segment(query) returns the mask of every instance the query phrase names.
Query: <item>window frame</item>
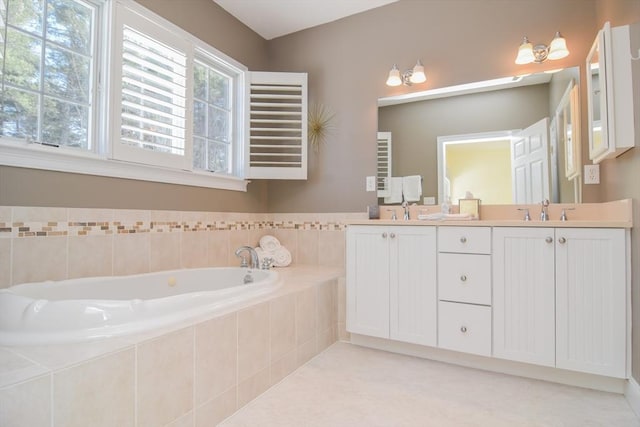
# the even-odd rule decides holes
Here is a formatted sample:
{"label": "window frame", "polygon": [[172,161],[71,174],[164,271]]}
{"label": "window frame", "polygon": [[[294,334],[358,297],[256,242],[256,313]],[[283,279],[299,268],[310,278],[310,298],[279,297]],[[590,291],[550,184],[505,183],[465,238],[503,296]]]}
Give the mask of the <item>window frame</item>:
{"label": "window frame", "polygon": [[[244,122],[248,105],[245,99],[248,68],[182,29],[131,0],[88,0],[98,5],[94,34],[105,34],[96,38],[97,59],[95,88],[97,95],[93,109],[94,129],[90,144],[94,147],[93,151],[64,147],[49,146],[9,137],[0,137],[0,165],[111,177],[239,191],[247,191],[248,180],[244,178],[243,152],[244,148]],[[119,85],[114,83],[114,67],[121,67],[121,34],[117,38],[118,30],[115,15],[118,7],[122,7],[162,27],[179,39],[184,40],[190,45],[187,54],[187,114],[185,119],[187,124],[186,139],[191,150],[193,119],[193,89],[192,76],[195,53],[205,54],[219,63],[238,72],[234,101],[235,105],[235,138],[232,143],[233,174],[214,173],[193,168],[190,151],[188,157],[188,169],[178,169],[150,164],[119,160],[113,157],[113,148],[120,133],[120,119],[119,102],[115,102],[120,92],[110,96]],[[117,130],[113,123],[118,122]],[[116,42],[119,37],[120,45]]]}

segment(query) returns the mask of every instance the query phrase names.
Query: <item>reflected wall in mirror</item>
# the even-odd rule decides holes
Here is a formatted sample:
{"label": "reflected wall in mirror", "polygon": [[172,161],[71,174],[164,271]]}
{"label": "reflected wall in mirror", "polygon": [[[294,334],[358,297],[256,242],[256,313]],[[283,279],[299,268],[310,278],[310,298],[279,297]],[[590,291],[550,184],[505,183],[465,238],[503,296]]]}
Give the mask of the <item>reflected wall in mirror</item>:
{"label": "reflected wall in mirror", "polygon": [[[579,69],[575,67],[554,73],[541,73],[526,77],[517,82],[512,79],[506,88],[499,86],[445,95],[427,96],[434,91],[427,91],[424,99],[418,94],[380,99],[378,111],[378,131],[391,133],[393,139],[391,176],[423,175],[423,197],[437,196],[437,203],[442,203],[445,198],[442,184],[438,187],[438,138],[445,139],[466,134],[469,138],[494,134],[508,134],[512,136],[547,118],[547,138],[544,168],[538,164],[537,174],[544,169],[548,198],[553,202],[580,203],[581,177],[577,174],[571,179],[566,177],[565,169],[566,137],[558,137],[557,111],[571,81],[577,86],[579,79]],[[460,194],[469,191],[486,204],[522,203],[513,197],[517,180],[513,180],[513,164],[505,160],[505,148],[497,149],[498,143],[481,148],[470,143],[458,145],[451,156],[460,159],[452,168],[467,176],[463,180],[469,188],[461,189],[455,194],[451,193],[452,202],[456,204]],[[488,171],[502,173],[497,179],[503,181],[500,187],[510,189],[512,194],[496,196],[496,184],[481,185]],[[447,163],[441,163],[442,177],[447,170]],[[474,151],[465,153],[462,146],[467,146]],[[533,192],[530,197],[539,197],[542,193]],[[580,169],[581,165],[574,163],[574,167]],[[579,156],[574,156],[575,160],[579,162]],[[573,139],[579,145],[579,139]],[[540,200],[533,199],[534,204]]]}

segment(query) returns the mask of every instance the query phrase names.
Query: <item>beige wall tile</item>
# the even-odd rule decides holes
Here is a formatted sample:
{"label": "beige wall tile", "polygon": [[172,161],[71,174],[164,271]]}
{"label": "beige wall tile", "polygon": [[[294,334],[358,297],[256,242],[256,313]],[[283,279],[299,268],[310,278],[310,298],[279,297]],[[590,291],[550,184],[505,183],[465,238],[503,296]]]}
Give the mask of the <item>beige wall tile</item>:
{"label": "beige wall tile", "polygon": [[252,376],[241,382],[240,383],[238,389],[238,408],[242,407],[261,394],[269,388],[270,384],[269,378],[270,374],[269,368],[266,368]]}
{"label": "beige wall tile", "polygon": [[216,425],[226,418],[233,414],[237,408],[237,387],[233,387],[224,393],[202,405],[196,409],[195,427],[208,427]]}
{"label": "beige wall tile", "polygon": [[320,353],[336,342],[337,336],[336,327],[332,327],[322,332],[319,332],[317,338],[317,353]]}
{"label": "beige wall tile", "polygon": [[317,321],[317,292],[315,287],[311,287],[295,293],[296,303],[296,344],[299,345],[310,340],[315,340],[316,327]]}
{"label": "beige wall tile", "polygon": [[297,346],[297,358],[296,362],[298,367],[304,364],[310,360],[318,354],[317,347],[317,341],[315,337],[314,338]]}
{"label": "beige wall tile", "polygon": [[237,265],[237,259],[235,259],[233,264],[230,264],[229,254],[230,250],[229,242],[230,236],[230,231],[226,230],[218,230],[207,233],[208,239],[208,266],[223,267],[233,265]]}
{"label": "beige wall tile", "polygon": [[319,265],[344,267],[345,263],[345,231],[332,231],[327,230],[319,232],[318,247],[318,261]]}
{"label": "beige wall tile", "polygon": [[116,234],[113,238],[114,251],[113,255],[114,269],[114,275],[126,275],[144,273],[149,272],[149,252],[150,248],[149,233],[130,233],[128,234]]}
{"label": "beige wall tile", "polygon": [[68,208],[68,222],[109,222],[113,221],[114,217],[114,209],[82,208]]}
{"label": "beige wall tile", "polygon": [[149,234],[150,246],[150,251],[149,260],[151,272],[167,270],[180,269],[181,251],[181,232],[159,232]]}
{"label": "beige wall tile", "polygon": [[52,425],[51,420],[51,376],[47,375],[29,381],[6,388],[0,389],[0,426],[7,427],[49,427]]}
{"label": "beige wall tile", "polygon": [[191,268],[206,267],[208,263],[208,231],[186,231],[181,233],[181,264],[182,268]]}
{"label": "beige wall tile", "polygon": [[12,245],[12,239],[0,239],[0,288],[5,288],[11,285],[11,269],[12,253],[11,249]]}
{"label": "beige wall tile", "polygon": [[194,335],[193,328],[186,328],[139,345],[137,353],[137,426],[160,426],[173,421],[192,410],[193,406],[193,359]]}
{"label": "beige wall tile", "polygon": [[24,357],[13,352],[0,347],[0,388],[30,379],[35,376],[44,374],[48,372],[45,368]]}
{"label": "beige wall tile", "polygon": [[134,394],[135,360],[135,353],[133,349],[129,349],[56,372],[54,376],[53,387],[53,403],[54,425],[68,427],[135,426]]}
{"label": "beige wall tile", "polygon": [[12,212],[13,208],[9,206],[0,206],[0,223],[4,223],[9,224],[12,222]]}
{"label": "beige wall tile", "polygon": [[269,346],[270,342],[269,329],[269,303],[263,303],[238,312],[238,381],[240,382],[269,367]]}
{"label": "beige wall tile", "polygon": [[26,237],[13,239],[13,247],[12,284],[48,280],[59,280],[67,278],[67,237]]}
{"label": "beige wall tile", "polygon": [[120,222],[124,225],[131,225],[139,222],[143,223],[140,226],[144,228],[149,228],[150,221],[151,215],[150,211],[146,210],[137,210],[119,209],[114,211],[114,221]]}
{"label": "beige wall tile", "polygon": [[233,387],[237,386],[237,332],[238,328],[237,319],[238,314],[234,313],[223,317],[213,319],[196,325],[195,330],[195,406],[199,405],[216,397]]}
{"label": "beige wall tile", "polygon": [[194,415],[193,411],[182,416],[174,421],[169,423],[164,426],[167,427],[193,427],[194,425],[195,420],[194,419]]}
{"label": "beige wall tile", "polygon": [[68,243],[69,271],[68,278],[75,278],[97,276],[110,276],[113,272],[113,238],[110,234],[106,236],[68,236]]}
{"label": "beige wall tile", "polygon": [[346,281],[345,277],[338,278],[337,291],[337,322],[342,323],[346,323]]}
{"label": "beige wall tile", "polygon": [[295,320],[295,294],[290,294],[278,298],[270,302],[271,307],[270,312],[271,360],[276,360],[295,349],[296,345]]}
{"label": "beige wall tile", "polygon": [[251,229],[249,230],[248,231],[248,242],[249,246],[256,247],[258,247],[260,238],[265,235],[271,234],[272,230],[258,229]]}
{"label": "beige wall tile", "polygon": [[274,229],[267,232],[264,234],[269,234],[274,236],[280,241],[281,245],[288,249],[292,256],[292,264],[297,264],[298,262],[297,256],[298,242],[298,231],[294,229]]}
{"label": "beige wall tile", "polygon": [[271,385],[277,384],[279,382],[296,369],[298,365],[297,362],[297,353],[295,349],[276,360],[271,363],[270,372],[270,381]]}
{"label": "beige wall tile", "polygon": [[338,323],[338,340],[348,342],[350,342],[351,336],[349,332],[347,332],[346,327],[346,323],[342,322]]}
{"label": "beige wall tile", "polygon": [[329,282],[323,283],[317,286],[317,304],[318,310],[317,333],[320,333],[332,328],[336,322],[336,303],[335,298],[336,294],[335,289],[336,281],[331,281]]}
{"label": "beige wall tile", "polygon": [[296,263],[299,264],[318,265],[319,261],[318,242],[320,232],[317,230],[298,230],[298,239]]}
{"label": "beige wall tile", "polygon": [[68,217],[68,212],[67,208],[51,207],[13,207],[13,222],[47,222],[51,221],[60,222],[66,222]]}
{"label": "beige wall tile", "polygon": [[248,230],[229,230],[229,244],[228,261],[228,265],[233,266],[238,266],[240,260],[235,256],[235,252],[239,247],[249,245],[249,239]]}
{"label": "beige wall tile", "polygon": [[150,221],[155,222],[173,222],[180,223],[182,219],[182,211],[160,210],[151,210],[150,213]]}

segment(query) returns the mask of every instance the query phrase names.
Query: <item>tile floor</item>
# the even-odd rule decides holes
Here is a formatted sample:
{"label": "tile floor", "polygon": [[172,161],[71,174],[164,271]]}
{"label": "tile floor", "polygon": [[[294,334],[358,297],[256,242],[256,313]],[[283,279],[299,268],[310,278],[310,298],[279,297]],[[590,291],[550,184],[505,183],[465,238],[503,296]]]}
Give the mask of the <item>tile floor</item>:
{"label": "tile floor", "polygon": [[338,342],[222,423],[221,426],[294,426],[298,427],[325,426],[337,427],[346,426],[434,426],[441,427],[475,426],[508,427],[531,426],[613,426],[617,427],[640,426],[640,422],[622,395],[601,392],[482,371],[360,347],[342,342]]}

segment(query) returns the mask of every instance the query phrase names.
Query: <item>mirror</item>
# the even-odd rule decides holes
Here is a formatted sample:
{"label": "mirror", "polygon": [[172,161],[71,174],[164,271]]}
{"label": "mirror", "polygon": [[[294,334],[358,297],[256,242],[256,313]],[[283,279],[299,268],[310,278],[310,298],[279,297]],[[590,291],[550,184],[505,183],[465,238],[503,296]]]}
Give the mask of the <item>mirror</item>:
{"label": "mirror", "polygon": [[[529,171],[533,176],[544,173],[546,189],[542,192],[533,192],[530,196],[533,203],[538,203],[537,197],[549,198],[553,202],[580,203],[581,189],[579,142],[579,126],[574,119],[579,116],[577,100],[571,105],[570,87],[575,89],[572,93],[577,97],[579,77],[578,66],[553,73],[540,73],[524,77],[502,79],[379,99],[378,104],[378,132],[388,132],[391,143],[388,153],[390,176],[422,175],[423,197],[434,197],[439,205],[446,199],[447,185],[442,183],[444,177],[458,181],[452,174],[457,169],[462,187],[449,193],[453,204],[468,190],[484,204],[522,203],[521,198],[514,196],[516,187],[524,188],[522,182],[511,178],[523,175],[516,172],[512,155],[519,153],[511,147],[518,139],[518,134],[548,117],[543,133],[547,135],[544,156],[537,169]],[[505,150],[504,144],[490,138],[496,135],[507,141],[510,146]],[[529,136],[532,146],[540,143],[535,135]],[[498,186],[504,189],[502,195],[495,196]],[[497,175],[496,181],[484,180],[490,175]],[[447,157],[457,160],[449,166],[446,161]],[[565,144],[569,139],[572,143],[569,152]],[[567,166],[567,153],[571,156],[571,164]],[[451,147],[448,157],[445,150],[444,146]],[[379,175],[383,169],[379,158]],[[518,150],[529,143],[517,145]],[[379,187],[384,180],[379,176]]]}

